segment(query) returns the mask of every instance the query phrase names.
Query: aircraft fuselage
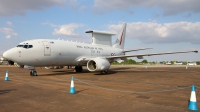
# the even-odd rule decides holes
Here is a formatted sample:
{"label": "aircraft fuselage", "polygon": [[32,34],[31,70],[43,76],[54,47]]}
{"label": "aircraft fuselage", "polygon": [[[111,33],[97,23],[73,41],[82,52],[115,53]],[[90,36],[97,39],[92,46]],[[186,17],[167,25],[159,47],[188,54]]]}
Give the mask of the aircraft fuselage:
{"label": "aircraft fuselage", "polygon": [[38,66],[55,66],[53,65],[60,66],[71,66],[80,64],[81,65],[86,65],[83,63],[79,63],[78,59],[81,57],[90,57],[92,58],[106,56],[123,55],[122,50],[123,49],[114,48],[110,46],[102,45],[96,45],[81,43],[68,41],[62,40],[39,39],[38,39],[36,40],[32,40],[21,42],[18,46],[11,49],[5,52],[4,54],[8,59],[13,61],[21,65]]}

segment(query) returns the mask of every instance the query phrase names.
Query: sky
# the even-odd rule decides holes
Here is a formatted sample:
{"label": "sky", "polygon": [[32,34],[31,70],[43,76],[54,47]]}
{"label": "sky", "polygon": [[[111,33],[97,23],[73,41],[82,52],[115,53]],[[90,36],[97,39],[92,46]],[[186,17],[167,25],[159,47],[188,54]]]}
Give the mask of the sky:
{"label": "sky", "polygon": [[[91,43],[91,34],[86,34],[86,30],[95,30],[106,31],[116,33],[116,36],[113,36],[112,41],[115,41],[121,28],[123,23],[127,23],[125,47],[126,50],[142,48],[154,48],[149,50],[133,52],[127,54],[136,54],[155,53],[164,52],[181,51],[196,50],[200,51],[200,0],[127,0],[114,0],[110,1],[106,0],[0,0],[0,56],[7,50],[13,47],[17,46],[17,44],[23,41],[34,39],[60,39],[76,41],[80,42]],[[149,61],[170,61],[174,60],[181,61],[200,61],[200,53],[189,53],[187,54],[181,54],[143,57]],[[137,57],[133,59],[138,61]]]}

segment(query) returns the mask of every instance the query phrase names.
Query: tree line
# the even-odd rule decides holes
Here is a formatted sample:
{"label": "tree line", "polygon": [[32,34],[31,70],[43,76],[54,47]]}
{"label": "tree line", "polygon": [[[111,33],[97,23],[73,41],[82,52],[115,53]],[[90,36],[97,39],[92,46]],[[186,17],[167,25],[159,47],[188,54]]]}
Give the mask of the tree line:
{"label": "tree line", "polygon": [[[110,64],[115,65],[125,65],[123,64],[130,65],[128,64],[132,65],[130,64],[137,65],[141,65],[148,64],[152,65],[159,64],[165,64],[170,62],[173,66],[174,62],[178,62],[176,61],[164,61],[156,62],[158,61],[154,62],[156,61],[150,62],[149,62],[145,59],[140,62],[135,62],[137,61],[130,59],[126,59],[128,60],[124,60],[124,61],[120,63],[116,61],[115,61]],[[182,65],[187,65],[187,61],[182,61]],[[199,65],[200,65],[200,61],[196,61],[196,64]]]}

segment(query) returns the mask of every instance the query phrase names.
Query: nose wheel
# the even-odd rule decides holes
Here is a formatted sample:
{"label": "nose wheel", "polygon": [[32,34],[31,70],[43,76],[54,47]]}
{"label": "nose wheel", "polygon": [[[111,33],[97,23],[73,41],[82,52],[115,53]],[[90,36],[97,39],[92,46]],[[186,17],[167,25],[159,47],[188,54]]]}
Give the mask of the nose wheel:
{"label": "nose wheel", "polygon": [[37,72],[34,70],[33,69],[30,73],[31,76],[37,76]]}

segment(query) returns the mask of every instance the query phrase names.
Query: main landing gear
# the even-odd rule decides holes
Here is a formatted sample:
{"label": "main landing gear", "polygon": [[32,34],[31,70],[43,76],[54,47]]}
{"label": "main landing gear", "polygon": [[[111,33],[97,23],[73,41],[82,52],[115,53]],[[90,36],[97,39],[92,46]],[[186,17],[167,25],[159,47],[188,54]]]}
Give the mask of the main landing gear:
{"label": "main landing gear", "polygon": [[82,66],[75,66],[75,70],[73,71],[78,72],[82,72],[83,71]]}
{"label": "main landing gear", "polygon": [[31,70],[30,75],[33,76],[37,76],[37,72],[35,70]]}
{"label": "main landing gear", "polygon": [[100,74],[107,74],[108,72],[108,70],[104,70],[106,71],[101,71]]}

